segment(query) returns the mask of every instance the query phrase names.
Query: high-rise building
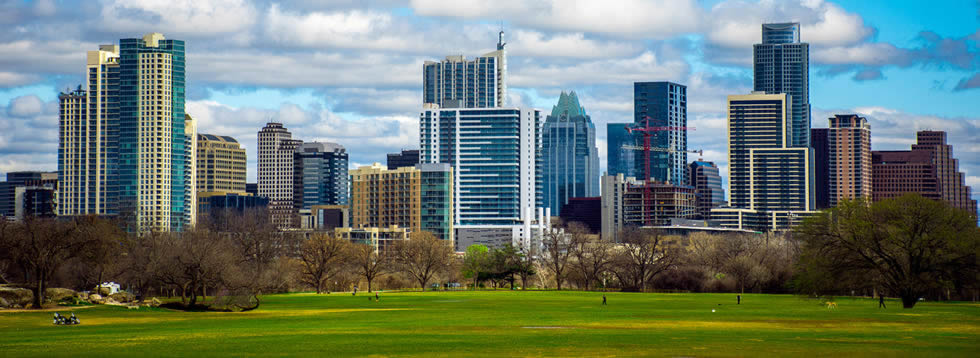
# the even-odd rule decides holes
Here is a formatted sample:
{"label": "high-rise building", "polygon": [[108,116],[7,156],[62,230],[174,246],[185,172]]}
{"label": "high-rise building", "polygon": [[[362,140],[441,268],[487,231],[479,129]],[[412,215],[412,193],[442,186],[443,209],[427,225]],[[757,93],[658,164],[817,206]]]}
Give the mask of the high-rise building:
{"label": "high-rise building", "polygon": [[829,118],[828,146],[830,151],[828,171],[830,176],[828,197],[830,207],[834,207],[842,200],[864,199],[871,200],[872,190],[871,134],[869,123],[865,118],[852,114],[839,115]]}
{"label": "high-rise building", "polygon": [[440,107],[465,108],[476,108],[503,107],[506,102],[507,91],[506,86],[507,69],[505,44],[503,39],[504,33],[500,31],[496,50],[469,61],[461,55],[457,56],[447,56],[442,62],[426,61],[423,65],[423,104],[435,104]]}
{"label": "high-rise building", "polygon": [[258,132],[257,144],[258,148],[257,185],[258,195],[269,199],[269,209],[274,223],[281,228],[293,226],[295,214],[294,197],[294,160],[295,150],[302,144],[302,140],[294,140],[288,130],[282,123],[270,122]]}
{"label": "high-rise building", "polygon": [[356,228],[373,227],[377,228],[395,226],[407,228],[414,232],[429,231],[437,237],[452,242],[454,238],[453,225],[453,168],[448,164],[443,163],[431,164],[418,164],[414,166],[389,169],[377,163],[370,166],[364,166],[350,171],[351,185],[351,210],[352,226]]}
{"label": "high-rise building", "polygon": [[57,172],[23,171],[25,172],[8,172],[6,175],[6,181],[0,182],[0,221],[5,217],[17,217],[16,213],[18,209],[18,190],[26,190],[36,188],[49,188],[56,191],[59,183]]}
{"label": "high-rise building", "polygon": [[831,178],[830,171],[830,128],[811,128],[811,146],[814,152],[814,191],[816,210],[831,208],[830,199],[830,182]]}
{"label": "high-rise building", "polygon": [[581,224],[587,228],[592,234],[599,234],[601,231],[601,215],[596,215],[596,213],[601,213],[601,197],[596,196],[594,197],[581,197],[569,198],[568,202],[563,207],[561,217],[562,221],[566,224],[576,222]]}
{"label": "high-rise building", "polygon": [[964,173],[958,171],[958,160],[952,157],[952,146],[946,143],[946,133],[942,131],[918,131],[917,136],[917,144],[912,145],[910,151],[872,151],[872,200],[878,201],[896,197],[909,193],[918,193],[925,197],[946,202],[952,206],[966,211],[977,217],[977,201],[972,199],[970,186],[965,185]]}
{"label": "high-rise building", "polygon": [[86,73],[87,81],[84,88],[80,85],[76,90],[59,94],[60,111],[59,120],[59,145],[58,160],[60,180],[58,199],[59,215],[118,214],[118,197],[115,177],[118,173],[119,117],[119,45],[100,45],[98,50],[87,51]]}
{"label": "high-rise building", "polygon": [[688,185],[695,188],[698,203],[697,208],[697,217],[703,219],[710,219],[710,210],[725,204],[725,199],[724,192],[718,166],[712,162],[699,160],[693,162],[688,165]]}
{"label": "high-rise building", "polygon": [[810,147],[810,124],[809,75],[808,66],[809,52],[809,44],[800,40],[800,23],[775,23],[762,25],[762,43],[753,45],[754,81],[754,91],[763,91],[770,94],[787,93],[792,99],[790,111],[792,120],[789,126],[789,147]]}
{"label": "high-rise building", "polygon": [[546,210],[541,210],[542,183],[540,163],[541,131],[542,118],[540,110],[515,108],[487,108],[475,109],[453,108],[438,109],[430,108],[420,112],[420,162],[425,163],[447,163],[454,167],[454,208],[458,239],[460,230],[480,228],[507,231],[513,234],[515,247],[528,248],[535,234],[530,231],[535,222],[544,224],[536,227],[539,235],[548,223],[544,218]]}
{"label": "high-rise building", "polygon": [[[766,94],[755,92],[748,95],[728,95],[729,192],[731,208],[712,209],[712,217],[723,220],[723,225],[740,229],[746,228],[758,230],[783,230],[796,223],[814,210],[812,154],[810,147],[791,147],[791,97],[786,94]],[[744,214],[755,218],[742,218]]]}
{"label": "high-rise building", "polygon": [[315,205],[347,205],[349,196],[348,189],[348,154],[343,146],[335,143],[325,142],[308,142],[300,144],[295,150],[294,169],[294,208],[299,209],[309,209]]}
{"label": "high-rise building", "polygon": [[221,136],[210,134],[197,134],[197,192],[213,192],[217,191],[233,193],[246,193],[246,172],[247,162],[246,151],[237,140],[229,136]]}
{"label": "high-rise building", "polygon": [[669,225],[671,219],[681,218],[685,219],[694,218],[697,214],[698,203],[695,188],[687,185],[679,185],[664,183],[650,183],[626,177],[620,174],[616,176],[602,176],[603,195],[601,197],[601,216],[602,237],[618,243],[620,233],[625,227],[664,226]]}
{"label": "high-rise building", "polygon": [[[634,82],[634,125],[642,126],[648,125],[659,129],[651,133],[651,147],[665,149],[667,151],[651,151],[649,158],[650,179],[660,182],[667,182],[675,184],[686,184],[687,146],[687,125],[686,86],[670,82]],[[643,178],[646,165],[643,161],[647,159],[643,152],[634,154],[634,167],[639,172],[637,178]],[[642,144],[642,134],[636,133],[634,137],[637,145]]]}
{"label": "high-rise building", "polygon": [[598,150],[595,144],[595,127],[585,110],[580,104],[573,90],[569,95],[562,91],[558,102],[553,108],[551,115],[547,116],[542,132],[542,163],[544,179],[544,207],[551,208],[552,214],[561,215],[560,209],[573,197],[599,196],[599,165]]}
{"label": "high-rise building", "polygon": [[178,231],[193,223],[193,188],[193,154],[188,148],[187,129],[193,130],[193,120],[185,116],[184,107],[185,81],[184,41],[168,40],[160,33],[152,33],[140,38],[121,39],[119,45],[101,45],[99,51],[88,51],[87,72],[87,89],[59,95],[61,106],[59,157],[59,172],[65,183],[59,194],[59,213],[63,215],[98,214],[118,215],[128,230],[144,231],[155,230]]}
{"label": "high-rise building", "polygon": [[[636,151],[628,146],[636,146],[634,136],[626,129],[632,123],[607,123],[607,175],[616,176],[614,175],[622,174],[627,177],[637,177],[643,175],[635,172],[635,165]],[[642,157],[642,151],[638,154]]]}
{"label": "high-rise building", "polygon": [[399,153],[391,153],[387,154],[387,168],[393,170],[402,167],[412,167],[419,163],[419,150],[403,150]]}

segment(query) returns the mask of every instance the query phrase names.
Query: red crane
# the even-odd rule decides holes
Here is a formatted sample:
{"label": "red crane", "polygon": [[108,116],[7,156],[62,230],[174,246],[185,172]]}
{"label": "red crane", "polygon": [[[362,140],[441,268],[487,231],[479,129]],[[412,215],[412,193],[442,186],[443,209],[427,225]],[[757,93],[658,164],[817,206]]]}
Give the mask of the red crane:
{"label": "red crane", "polygon": [[[655,132],[682,130],[695,130],[695,127],[674,127],[650,126],[651,117],[645,116],[642,121],[642,126],[635,124],[626,126],[626,130],[630,133],[637,132],[641,133],[643,137],[643,147],[631,146],[623,146],[624,149],[642,150],[644,153],[644,192],[642,201],[644,216],[644,225],[649,226],[653,226],[652,207],[647,201],[652,199],[652,184],[650,162],[650,154],[652,151],[672,153],[677,152],[686,152],[697,153],[703,156],[702,150],[675,150],[673,141],[669,142],[668,148],[651,147],[651,138]],[[666,182],[670,183],[669,165]]]}

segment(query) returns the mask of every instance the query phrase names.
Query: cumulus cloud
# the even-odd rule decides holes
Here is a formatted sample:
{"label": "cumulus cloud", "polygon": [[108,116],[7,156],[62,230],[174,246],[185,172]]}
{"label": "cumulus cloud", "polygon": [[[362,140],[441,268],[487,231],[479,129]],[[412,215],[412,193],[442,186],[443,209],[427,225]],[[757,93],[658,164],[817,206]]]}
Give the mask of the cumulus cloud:
{"label": "cumulus cloud", "polygon": [[121,32],[142,33],[152,29],[165,29],[169,32],[189,36],[229,34],[235,35],[247,30],[256,21],[257,11],[247,0],[102,0],[101,16],[103,21],[98,22],[107,30]]}
{"label": "cumulus cloud", "polygon": [[805,41],[817,46],[845,46],[862,42],[874,34],[874,29],[866,25],[859,15],[848,12],[836,4],[820,1],[801,2],[787,1],[762,1],[728,0],[715,5],[710,11],[711,20],[708,25],[707,38],[712,44],[732,48],[751,48],[752,44],[761,42],[761,24],[769,22],[801,22],[801,38]]}
{"label": "cumulus cloud", "polygon": [[565,31],[581,31],[622,35],[630,37],[655,38],[665,38],[675,35],[693,32],[700,26],[703,11],[693,0],[613,0],[603,1],[581,0],[536,0],[532,1],[510,0],[489,1],[477,0],[460,0],[449,2],[437,0],[413,0],[411,4],[414,11],[419,15],[486,19],[496,21],[505,20],[518,25],[532,28]]}

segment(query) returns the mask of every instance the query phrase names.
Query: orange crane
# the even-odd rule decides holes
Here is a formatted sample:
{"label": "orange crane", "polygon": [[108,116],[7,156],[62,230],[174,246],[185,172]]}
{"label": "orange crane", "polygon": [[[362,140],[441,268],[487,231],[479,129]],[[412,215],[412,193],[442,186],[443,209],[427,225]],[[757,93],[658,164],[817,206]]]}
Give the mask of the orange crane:
{"label": "orange crane", "polygon": [[[642,121],[642,125],[635,124],[626,126],[626,130],[630,133],[639,132],[643,137],[643,147],[628,145],[621,146],[625,149],[640,150],[644,151],[644,190],[643,199],[644,225],[649,226],[653,226],[651,207],[647,201],[652,199],[652,186],[650,162],[650,153],[654,151],[659,152],[675,153],[680,152],[698,153],[700,157],[704,155],[702,150],[677,150],[672,140],[669,144],[668,148],[652,147],[651,142],[651,138],[654,132],[670,131],[677,130],[695,130],[695,127],[674,127],[650,126],[651,117],[645,116]],[[667,181],[665,182],[670,183],[670,170],[668,165]]]}

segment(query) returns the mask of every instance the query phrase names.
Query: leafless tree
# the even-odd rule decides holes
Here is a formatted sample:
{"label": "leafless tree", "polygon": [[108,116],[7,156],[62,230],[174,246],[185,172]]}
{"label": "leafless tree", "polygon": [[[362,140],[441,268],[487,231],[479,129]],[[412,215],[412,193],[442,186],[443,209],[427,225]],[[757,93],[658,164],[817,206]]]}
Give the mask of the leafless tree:
{"label": "leafless tree", "polygon": [[426,231],[412,232],[409,240],[397,242],[395,246],[397,262],[403,271],[407,273],[419,283],[420,288],[424,291],[426,285],[440,272],[448,267],[453,254],[453,250],[447,241],[436,238],[432,233]]}
{"label": "leafless tree", "polygon": [[367,281],[367,285],[368,292],[372,292],[372,283],[377,277],[390,271],[391,269],[390,257],[385,251],[378,252],[371,245],[359,244],[351,244],[347,256],[351,267],[361,276]]}
{"label": "leafless tree", "polygon": [[587,235],[587,229],[579,223],[572,223],[563,228],[558,227],[554,227],[545,232],[543,239],[543,247],[542,258],[543,264],[554,276],[557,289],[561,290],[564,282],[567,277],[568,266],[572,252],[572,242],[578,240]]}
{"label": "leafless tree", "polygon": [[41,308],[44,300],[44,293],[47,285],[57,270],[68,261],[77,257],[93,244],[91,235],[79,235],[79,223],[74,220],[59,220],[46,218],[28,217],[21,222],[8,229],[3,238],[6,242],[5,246],[10,250],[9,254],[28,276],[33,286],[34,292],[33,308]]}
{"label": "leafless tree", "polygon": [[342,268],[345,250],[349,242],[323,233],[315,233],[306,241],[302,245],[300,252],[300,258],[302,265],[302,278],[303,282],[314,288],[317,294],[322,293],[330,279]]}
{"label": "leafless tree", "polygon": [[572,235],[571,249],[572,263],[576,270],[581,274],[585,290],[591,290],[600,279],[603,274],[607,272],[612,258],[611,243],[608,241],[593,235]]}
{"label": "leafless tree", "polygon": [[677,249],[667,243],[664,236],[657,230],[629,228],[623,231],[620,236],[622,241],[621,245],[617,248],[612,263],[612,269],[625,291],[642,291],[646,289],[647,285],[653,278],[674,266],[678,256]]}

